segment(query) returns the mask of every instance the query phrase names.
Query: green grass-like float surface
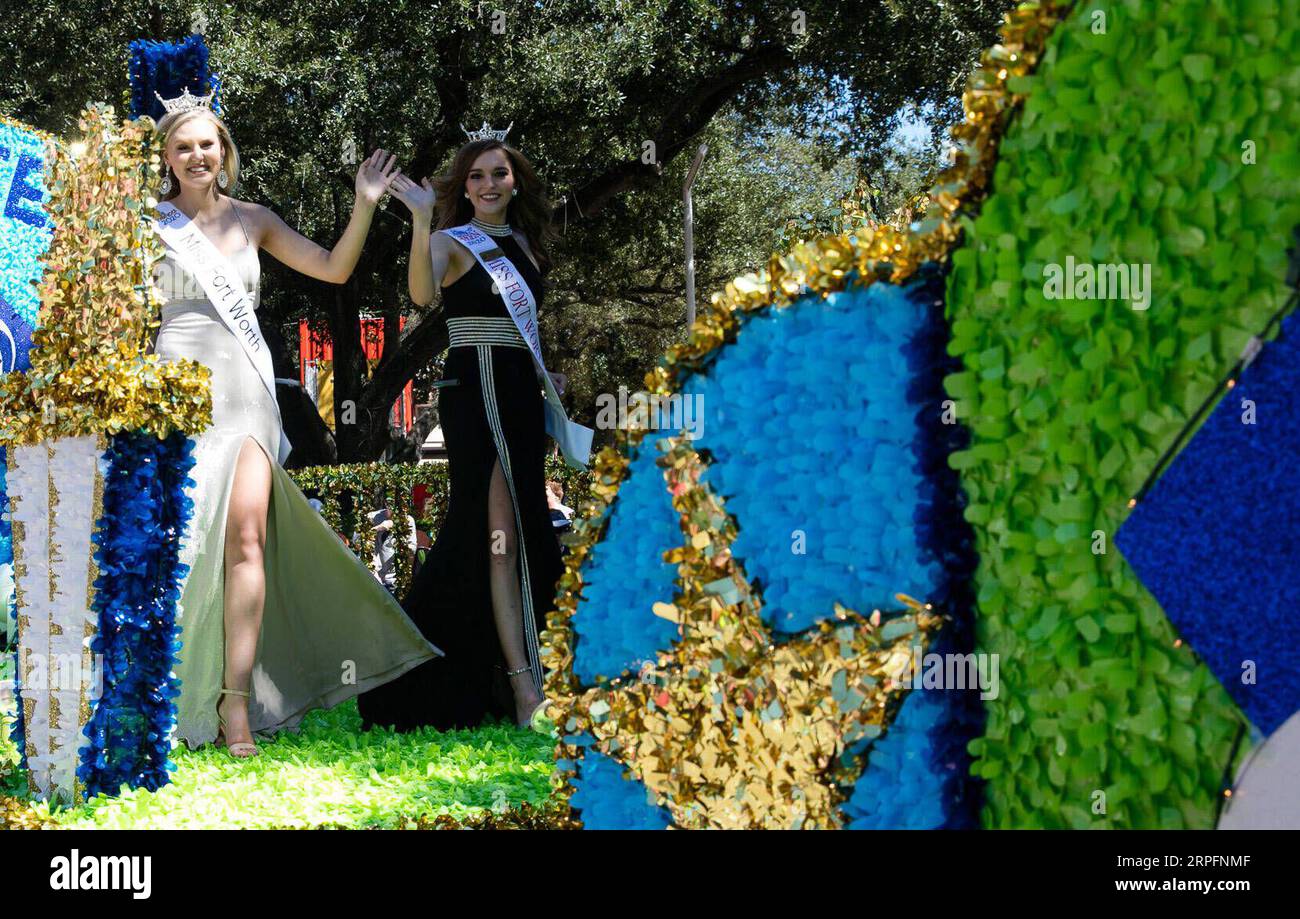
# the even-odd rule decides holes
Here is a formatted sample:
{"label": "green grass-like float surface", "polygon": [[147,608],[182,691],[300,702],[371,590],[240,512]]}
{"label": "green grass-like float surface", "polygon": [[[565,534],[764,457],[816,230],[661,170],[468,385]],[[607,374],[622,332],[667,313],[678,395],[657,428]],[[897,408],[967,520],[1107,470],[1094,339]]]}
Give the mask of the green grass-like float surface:
{"label": "green grass-like float surface", "polygon": [[[1081,5],[1052,37],[1038,74],[1011,86],[1030,95],[1003,142],[990,196],[952,260],[947,303],[953,334],[949,350],[965,367],[945,382],[974,438],[970,447],[951,456],[970,501],[965,515],[977,531],[978,650],[1000,655],[1002,694],[986,704],[986,735],[972,743],[975,774],[987,780],[984,822],[989,827],[1208,828],[1215,824],[1219,788],[1243,720],[1222,687],[1175,630],[1112,542],[1133,496],[1168,445],[1253,335],[1286,298],[1284,279],[1290,230],[1300,219],[1300,158],[1295,142],[1300,113],[1300,10],[1279,0],[1124,1]],[[1045,265],[1080,261],[1151,265],[1152,301],[1144,312],[1121,300],[1045,298]]]}
{"label": "green grass-like float surface", "polygon": [[[59,809],[35,802],[32,810],[67,828],[145,828],[394,827],[407,819],[447,814],[459,820],[492,811],[501,812],[528,803],[541,807],[550,798],[554,743],[549,737],[503,724],[443,733],[430,729],[404,734],[381,730],[362,733],[354,700],[329,710],[309,713],[299,733],[283,732],[268,740],[259,740],[260,757],[235,761],[224,749],[208,746],[193,752],[182,746],[173,751],[172,783],[156,792],[133,790],[114,798],[99,796],[75,808]],[[17,750],[8,735],[14,712],[11,700],[0,715],[0,793],[27,798],[26,781],[17,770]]]}

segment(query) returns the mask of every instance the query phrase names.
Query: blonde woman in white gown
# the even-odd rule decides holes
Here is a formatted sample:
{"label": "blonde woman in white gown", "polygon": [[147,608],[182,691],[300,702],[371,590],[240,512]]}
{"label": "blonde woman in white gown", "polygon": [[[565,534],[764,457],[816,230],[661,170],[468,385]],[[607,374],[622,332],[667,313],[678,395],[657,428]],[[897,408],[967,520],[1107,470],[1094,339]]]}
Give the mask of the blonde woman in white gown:
{"label": "blonde woman in white gown", "polygon": [[[393,679],[442,652],[425,640],[400,606],[314,510],[281,466],[282,428],[277,405],[243,344],[223,321],[198,278],[170,246],[153,274],[164,304],[154,352],[168,359],[195,359],[212,370],[213,424],[196,437],[192,516],[181,549],[181,561],[190,566],[180,601],[181,646],[176,672],[181,681],[176,736],[192,747],[223,738],[232,757],[256,755],[255,735],[294,726],[309,709],[330,706]],[[355,205],[346,231],[330,251],[298,234],[267,208],[230,197],[239,173],[238,153],[224,124],[207,107],[167,114],[157,126],[164,139],[164,174],[161,211],[185,219],[239,277],[255,309],[259,301],[259,248],[300,273],[329,283],[345,283],[356,265],[377,203],[397,173],[392,158],[377,150],[357,169]]]}

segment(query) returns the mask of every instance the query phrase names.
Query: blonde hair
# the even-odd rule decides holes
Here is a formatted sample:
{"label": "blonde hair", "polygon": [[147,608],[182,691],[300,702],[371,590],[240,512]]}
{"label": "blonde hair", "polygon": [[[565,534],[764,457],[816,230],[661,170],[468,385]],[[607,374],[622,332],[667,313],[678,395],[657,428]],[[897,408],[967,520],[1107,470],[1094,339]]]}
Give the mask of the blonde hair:
{"label": "blonde hair", "polygon": [[[217,193],[229,195],[237,186],[240,172],[240,160],[238,150],[228,129],[222,120],[208,109],[195,109],[185,112],[168,113],[157,123],[156,130],[162,137],[162,141],[164,154],[172,136],[181,126],[196,118],[205,117],[211,120],[216,128],[223,152],[221,167],[225,170],[229,181],[225,190],[215,181],[213,187]],[[179,194],[180,186],[178,179],[173,179],[171,191],[162,200],[167,200]],[[166,164],[164,155],[164,171],[171,169]]]}

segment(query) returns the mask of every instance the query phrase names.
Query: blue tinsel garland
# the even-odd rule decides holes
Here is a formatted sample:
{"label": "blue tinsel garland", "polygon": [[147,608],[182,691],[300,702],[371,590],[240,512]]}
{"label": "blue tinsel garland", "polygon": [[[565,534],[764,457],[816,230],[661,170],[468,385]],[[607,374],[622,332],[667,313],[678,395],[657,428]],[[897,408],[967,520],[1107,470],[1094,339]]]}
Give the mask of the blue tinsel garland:
{"label": "blue tinsel garland", "polygon": [[[131,118],[149,115],[156,121],[161,119],[166,112],[154,93],[166,98],[174,98],[187,89],[192,95],[202,95],[218,89],[218,83],[208,67],[209,51],[201,35],[193,34],[178,42],[161,42],[142,39],[130,43],[129,73],[131,88]],[[218,99],[214,96],[213,111],[220,115]]]}
{"label": "blue tinsel garland", "polygon": [[148,433],[126,432],[116,435],[100,462],[104,473],[103,513],[95,537],[98,572],[94,605],[100,628],[91,650],[103,656],[103,693],[84,732],[90,741],[81,748],[78,772],[88,795],[117,793],[123,785],[155,790],[168,782],[170,740],[176,717],[175,698],[181,693],[172,669],[180,646],[176,612],[187,567],[179,562],[179,543],[194,506],[185,491],[193,464],[193,441],[178,432],[161,441]]}

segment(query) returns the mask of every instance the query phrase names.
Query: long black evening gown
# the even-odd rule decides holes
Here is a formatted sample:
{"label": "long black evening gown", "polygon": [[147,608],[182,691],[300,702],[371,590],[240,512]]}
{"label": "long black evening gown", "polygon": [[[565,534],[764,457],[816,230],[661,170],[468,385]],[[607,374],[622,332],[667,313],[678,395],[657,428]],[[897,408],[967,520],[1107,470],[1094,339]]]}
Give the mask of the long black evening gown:
{"label": "long black evening gown", "polygon": [[[537,634],[545,627],[545,613],[553,608],[556,584],[562,570],[560,547],[553,530],[544,489],[544,399],[533,361],[487,271],[476,261],[470,271],[442,290],[444,310],[452,339],[442,378],[459,382],[439,389],[440,417],[448,452],[450,493],[447,516],[401,604],[412,620],[445,655],[358,697],[364,728],[379,725],[408,730],[428,725],[442,730],[476,726],[491,716],[514,721],[514,704],[492,610],[488,568],[491,543],[487,522],[487,501],[491,473],[499,455],[514,505],[524,618],[534,626],[524,631],[538,687],[543,669],[535,659]],[[540,308],[543,300],[542,277],[514,237],[494,238],[526,280]]]}

